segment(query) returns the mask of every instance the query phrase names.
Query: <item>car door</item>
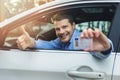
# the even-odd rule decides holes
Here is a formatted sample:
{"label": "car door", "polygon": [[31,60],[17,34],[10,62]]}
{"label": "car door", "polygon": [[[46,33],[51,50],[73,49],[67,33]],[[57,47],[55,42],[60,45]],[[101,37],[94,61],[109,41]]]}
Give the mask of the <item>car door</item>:
{"label": "car door", "polygon": [[[110,56],[108,58],[104,59],[100,59],[93,56],[88,52],[82,51],[76,51],[56,50],[41,50],[43,49],[37,50],[29,50],[22,51],[12,46],[15,44],[10,41],[7,40],[12,39],[16,40],[18,36],[22,35],[22,33],[18,34],[15,34],[14,32],[18,32],[17,28],[21,25],[25,27],[26,31],[30,29],[33,29],[33,33],[32,31],[28,31],[29,34],[36,39],[37,36],[37,38],[49,40],[48,38],[52,38],[53,39],[56,37],[53,29],[53,25],[49,20],[51,19],[50,16],[57,12],[65,11],[72,12],[73,15],[77,16],[76,19],[77,27],[80,31],[88,27],[90,26],[85,27],[87,26],[85,25],[90,22],[94,23],[94,25],[97,23],[92,21],[102,20],[101,27],[98,28],[101,29],[105,20],[110,21],[110,23],[108,22],[105,24],[111,24],[110,27],[107,27],[103,26],[108,29],[104,29],[108,32],[104,34],[109,35],[110,39],[114,39],[112,38],[109,32],[112,32],[112,21],[113,19],[118,6],[117,2],[112,3],[112,2],[102,2],[90,1],[92,2],[87,1],[83,2],[77,1],[71,1],[73,2],[64,3],[59,5],[59,4],[50,7],[46,5],[44,5],[48,7],[44,8],[44,6],[35,8],[20,14],[16,16],[1,23],[0,26],[2,27],[1,32],[1,44],[2,45],[0,52],[0,79],[3,80],[112,80],[113,74],[112,76],[114,66],[114,62],[116,54],[115,52],[112,52]],[[39,27],[37,27],[37,32],[36,30],[36,24],[35,27],[30,27],[32,22],[35,21],[35,23],[38,23],[37,26],[39,25]],[[85,17],[85,13],[81,14],[82,13],[78,11],[80,11],[89,12],[90,10],[89,16]],[[113,10],[112,16],[111,14],[107,14],[107,16],[105,13],[108,13],[106,10],[110,10],[112,12]],[[105,8],[106,12],[100,15],[101,10]],[[86,18],[79,18],[79,13],[82,16]],[[50,35],[51,31],[52,29],[54,35]],[[114,40],[113,43],[114,44],[118,44]],[[15,37],[10,36],[13,34],[13,32],[15,36]],[[82,25],[82,28],[78,27]],[[112,8],[109,9],[110,5]],[[2,43],[4,40],[6,42]],[[7,47],[2,47],[4,46],[9,46]],[[100,9],[97,12],[96,10]],[[96,14],[93,13],[95,12]],[[73,14],[76,13],[78,14]]]}

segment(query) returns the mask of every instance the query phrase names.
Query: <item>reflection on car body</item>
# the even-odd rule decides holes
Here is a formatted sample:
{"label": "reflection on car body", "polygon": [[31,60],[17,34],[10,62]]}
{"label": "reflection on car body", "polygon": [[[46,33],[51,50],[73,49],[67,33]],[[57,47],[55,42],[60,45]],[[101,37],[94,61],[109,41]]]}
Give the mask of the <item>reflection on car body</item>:
{"label": "reflection on car body", "polygon": [[[119,69],[120,65],[116,63],[120,63],[119,58],[120,45],[119,42],[120,42],[119,37],[120,36],[119,27],[120,23],[119,22],[120,16],[119,11],[120,13],[120,1],[93,1],[78,1],[76,0],[72,1],[73,0],[67,2],[54,1],[40,6],[24,12],[4,21],[0,23],[0,64],[0,79],[3,80],[56,80],[72,80],[70,79],[79,80],[83,79],[86,80],[119,80],[120,74]],[[21,35],[22,34],[20,31],[19,27],[23,25],[24,25],[26,30],[32,37],[37,39],[52,40],[56,38],[56,37],[53,25],[51,21],[51,16],[53,15],[57,12],[63,12],[66,11],[70,13],[74,16],[76,24],[76,28],[80,31],[89,27],[93,27],[98,28],[108,37],[113,41],[114,46],[115,50],[107,59],[101,60],[91,56],[88,52],[81,51],[77,51],[45,50],[30,50],[22,51],[17,48],[16,41],[17,37]],[[19,34],[15,33],[19,32]]]}

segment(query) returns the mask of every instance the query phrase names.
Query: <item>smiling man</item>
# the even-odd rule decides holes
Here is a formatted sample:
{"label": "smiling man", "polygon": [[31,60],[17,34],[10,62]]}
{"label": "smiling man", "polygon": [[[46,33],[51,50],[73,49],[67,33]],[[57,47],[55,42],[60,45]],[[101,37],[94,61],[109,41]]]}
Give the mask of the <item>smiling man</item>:
{"label": "smiling man", "polygon": [[67,50],[74,50],[74,40],[76,37],[83,38],[92,38],[93,40],[93,48],[91,49],[84,49],[82,50],[89,51],[91,52],[93,56],[95,56],[99,58],[106,58],[111,52],[113,50],[112,43],[102,32],[97,29],[88,29],[83,31],[82,33],[80,32],[76,29],[75,28],[75,23],[73,19],[69,14],[64,13],[61,13],[54,15],[52,19],[53,23],[55,27],[55,31],[58,38],[54,40],[49,41],[39,40],[36,41],[32,38],[30,36],[25,30],[23,27],[22,30],[24,34],[19,37],[17,41],[18,48],[21,48],[19,49],[24,50],[28,48],[45,49],[50,49]]}
{"label": "smiling man", "polygon": [[56,34],[60,40],[60,41],[65,43],[69,41],[72,36],[73,32],[74,32],[75,24],[73,23],[70,24],[68,19],[63,19],[65,20],[58,21],[54,21],[55,28]]}

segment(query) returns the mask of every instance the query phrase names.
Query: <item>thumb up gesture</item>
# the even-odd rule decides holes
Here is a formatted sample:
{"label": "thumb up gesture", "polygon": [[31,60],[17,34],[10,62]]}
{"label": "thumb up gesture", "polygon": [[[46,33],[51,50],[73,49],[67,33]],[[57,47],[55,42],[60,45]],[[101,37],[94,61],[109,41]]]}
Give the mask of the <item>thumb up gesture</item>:
{"label": "thumb up gesture", "polygon": [[28,48],[33,48],[35,44],[35,42],[33,38],[31,37],[30,36],[26,30],[25,31],[24,26],[21,26],[21,31],[23,34],[19,37],[18,37],[16,42],[19,49],[24,50]]}

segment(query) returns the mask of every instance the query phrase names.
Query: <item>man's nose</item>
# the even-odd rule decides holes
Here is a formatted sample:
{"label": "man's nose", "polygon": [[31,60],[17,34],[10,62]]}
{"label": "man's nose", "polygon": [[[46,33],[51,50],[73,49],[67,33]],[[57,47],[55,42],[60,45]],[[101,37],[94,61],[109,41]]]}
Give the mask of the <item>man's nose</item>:
{"label": "man's nose", "polygon": [[64,33],[64,30],[62,29],[60,29],[60,33]]}

